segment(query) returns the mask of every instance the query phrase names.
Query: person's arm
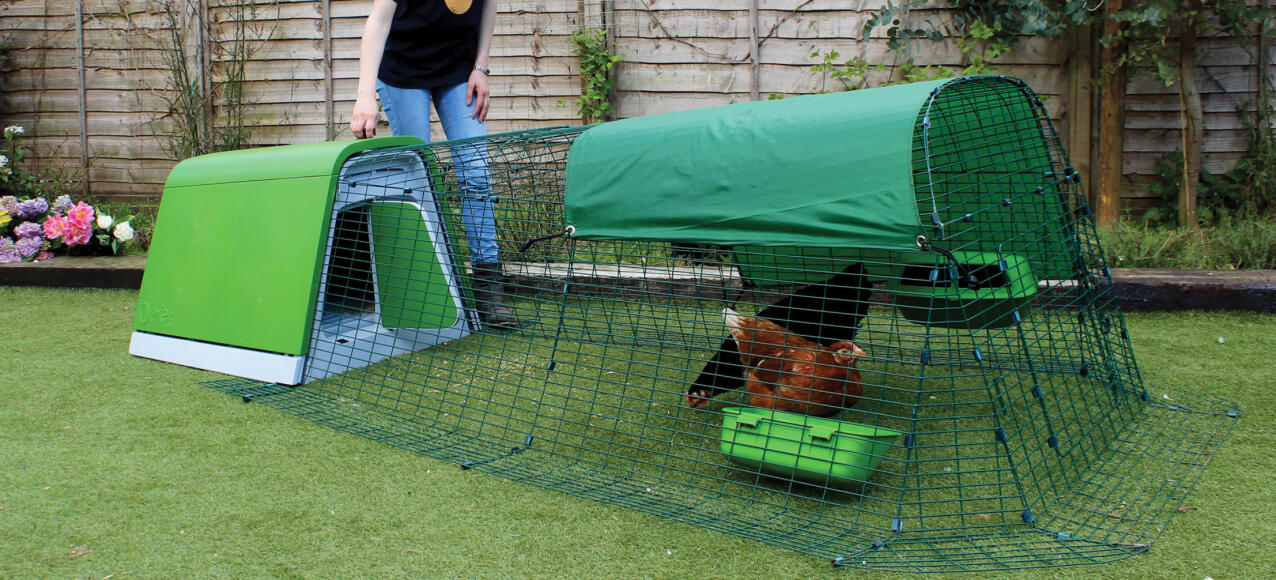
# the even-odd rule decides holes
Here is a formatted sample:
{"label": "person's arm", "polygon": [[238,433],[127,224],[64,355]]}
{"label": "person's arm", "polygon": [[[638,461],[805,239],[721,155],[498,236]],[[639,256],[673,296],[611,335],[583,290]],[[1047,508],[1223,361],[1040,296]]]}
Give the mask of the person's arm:
{"label": "person's arm", "polygon": [[[496,9],[496,0],[485,0],[481,18],[475,67],[489,68],[489,56],[494,29],[494,24]],[[473,117],[485,122],[490,102],[490,93],[488,85],[488,75],[478,70],[472,70],[468,82],[466,104],[475,103]]]}
{"label": "person's arm", "polygon": [[374,0],[371,12],[366,22],[360,46],[359,73],[357,95],[350,123],[350,129],[356,138],[374,137],[379,113],[376,88],[376,83],[380,66],[396,5],[395,0]]}

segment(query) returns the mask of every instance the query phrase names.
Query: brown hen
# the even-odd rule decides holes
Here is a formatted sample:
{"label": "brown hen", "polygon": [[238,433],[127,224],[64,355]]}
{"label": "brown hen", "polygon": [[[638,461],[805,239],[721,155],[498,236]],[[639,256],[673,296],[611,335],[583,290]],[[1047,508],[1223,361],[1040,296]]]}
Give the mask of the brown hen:
{"label": "brown hen", "polygon": [[867,354],[851,341],[838,342],[826,347],[802,337],[767,319],[744,317],[730,309],[724,309],[724,320],[737,344],[741,362],[747,370],[747,392],[751,394],[749,404],[756,407],[824,417],[835,415],[843,409],[854,405],[863,391],[860,374],[855,367],[856,358]]}

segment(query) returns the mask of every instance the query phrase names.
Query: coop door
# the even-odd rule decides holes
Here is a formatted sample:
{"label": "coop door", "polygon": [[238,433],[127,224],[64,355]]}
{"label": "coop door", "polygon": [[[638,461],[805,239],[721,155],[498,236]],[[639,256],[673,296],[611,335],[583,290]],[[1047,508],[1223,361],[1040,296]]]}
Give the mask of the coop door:
{"label": "coop door", "polygon": [[415,151],[390,151],[357,157],[343,168],[335,199],[317,299],[315,322],[306,364],[307,382],[466,336],[472,331],[474,316],[465,307],[446,232],[430,183],[427,164]]}
{"label": "coop door", "polygon": [[444,329],[456,325],[461,319],[461,310],[450,292],[452,286],[440,256],[447,248],[436,246],[426,225],[432,219],[437,222],[437,214],[427,211],[415,202],[397,201],[383,201],[370,203],[369,217],[371,245],[381,323],[384,327],[400,329]]}

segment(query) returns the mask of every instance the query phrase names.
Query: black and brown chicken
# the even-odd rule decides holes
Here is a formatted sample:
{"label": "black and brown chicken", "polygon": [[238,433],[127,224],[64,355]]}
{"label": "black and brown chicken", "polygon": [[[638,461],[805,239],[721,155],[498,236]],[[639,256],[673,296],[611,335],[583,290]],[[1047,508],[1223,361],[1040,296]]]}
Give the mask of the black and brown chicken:
{"label": "black and brown chicken", "polygon": [[[805,339],[830,348],[836,343],[854,340],[856,331],[868,308],[872,287],[866,278],[864,267],[859,263],[853,263],[828,280],[806,286],[759,312],[756,317],[770,321]],[[744,387],[746,383],[736,342],[727,336],[713,357],[708,361],[699,375],[689,387],[686,396],[690,407],[705,407],[711,398],[728,391]]]}
{"label": "black and brown chicken", "polygon": [[855,404],[863,393],[863,386],[854,362],[866,353],[851,341],[841,341],[826,347],[806,339],[767,319],[742,316],[727,308],[724,312],[725,322],[737,346],[741,363],[747,370],[746,390],[750,395],[748,403],[752,406],[807,415],[827,417]]}

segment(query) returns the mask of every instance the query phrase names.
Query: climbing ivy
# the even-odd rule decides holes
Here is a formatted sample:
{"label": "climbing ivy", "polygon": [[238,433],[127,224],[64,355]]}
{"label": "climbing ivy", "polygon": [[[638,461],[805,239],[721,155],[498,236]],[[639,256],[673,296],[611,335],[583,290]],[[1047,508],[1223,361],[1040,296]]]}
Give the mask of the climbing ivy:
{"label": "climbing ivy", "polygon": [[593,123],[609,119],[613,110],[610,98],[612,85],[611,72],[617,64],[623,61],[623,56],[610,52],[605,31],[600,29],[582,29],[573,33],[570,38],[573,53],[577,56],[580,62],[581,95],[577,102],[579,114],[584,122]]}
{"label": "climbing ivy", "polygon": [[[836,50],[821,51],[817,49],[810,56],[821,60],[810,69],[821,74],[820,86],[815,89],[817,93],[826,93],[835,90],[855,90],[872,86],[883,86],[916,82],[954,76],[953,72],[946,67],[933,65],[918,65],[910,58],[899,59],[891,63],[870,64],[861,57],[853,57],[839,63],[841,56]],[[829,89],[829,80],[839,82],[841,89]],[[874,76],[878,82],[871,82],[870,76]]]}

